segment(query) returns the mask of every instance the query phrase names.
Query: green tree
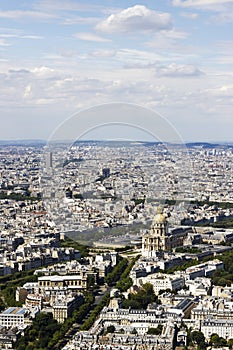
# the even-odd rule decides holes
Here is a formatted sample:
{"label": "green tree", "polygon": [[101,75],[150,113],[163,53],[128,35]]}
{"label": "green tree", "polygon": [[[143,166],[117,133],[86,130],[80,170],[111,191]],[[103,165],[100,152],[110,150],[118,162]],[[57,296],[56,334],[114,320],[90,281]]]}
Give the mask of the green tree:
{"label": "green tree", "polygon": [[16,344],[16,350],[20,350],[22,349],[29,350],[33,349],[34,350],[41,350],[48,349],[48,344],[54,333],[60,329],[61,325],[58,324],[56,320],[54,320],[51,313],[43,314],[45,313],[39,313],[36,317],[31,326],[26,329],[24,336],[20,338]]}
{"label": "green tree", "polygon": [[233,339],[229,339],[227,343],[227,344],[229,347],[229,349],[233,349]]}
{"label": "green tree", "polygon": [[219,347],[227,345],[227,343],[226,339],[225,339],[221,337],[219,337],[219,335],[215,333],[211,335],[210,340],[210,344],[216,347]]}
{"label": "green tree", "polygon": [[206,350],[207,348],[207,346],[205,342],[203,341],[199,343],[197,349],[198,350]]}
{"label": "green tree", "polygon": [[191,340],[196,344],[204,343],[205,342],[205,338],[203,333],[199,331],[194,331],[192,332],[191,333]]}
{"label": "green tree", "polygon": [[151,335],[160,335],[162,333],[163,327],[162,325],[158,325],[158,327],[154,328],[155,327],[148,328],[148,332],[147,333]]}
{"label": "green tree", "polygon": [[63,247],[71,247],[75,249],[80,251],[81,257],[85,257],[88,256],[89,252],[89,250],[88,246],[82,244],[68,237],[65,237],[65,239],[61,241],[60,246]]}
{"label": "green tree", "polygon": [[114,325],[110,325],[109,327],[108,325],[106,332],[109,333],[114,333],[115,331],[115,326]]}
{"label": "green tree", "polygon": [[95,277],[92,273],[90,276],[90,273],[87,277],[87,289],[93,289],[95,285]]}
{"label": "green tree", "polygon": [[114,285],[120,278],[126,268],[127,268],[128,264],[128,260],[126,259],[121,259],[118,264],[114,267],[112,272],[108,273],[108,274],[105,278],[105,282],[110,286]]}
{"label": "green tree", "polygon": [[92,326],[95,321],[96,318],[99,314],[104,306],[108,305],[110,299],[110,295],[108,292],[103,298],[100,304],[96,305],[94,309],[93,310],[90,315],[82,325],[81,324],[80,330],[87,330]]}
{"label": "green tree", "polygon": [[153,302],[158,302],[158,297],[154,294],[153,287],[150,283],[145,283],[142,287],[136,294],[130,293],[128,297],[128,299],[124,299],[122,304],[123,308],[128,308],[130,307],[134,309],[146,309],[148,305],[149,304]]}
{"label": "green tree", "polygon": [[122,278],[117,282],[116,287],[122,292],[127,291],[133,284],[133,282],[131,278],[129,277],[124,277],[126,278]]}

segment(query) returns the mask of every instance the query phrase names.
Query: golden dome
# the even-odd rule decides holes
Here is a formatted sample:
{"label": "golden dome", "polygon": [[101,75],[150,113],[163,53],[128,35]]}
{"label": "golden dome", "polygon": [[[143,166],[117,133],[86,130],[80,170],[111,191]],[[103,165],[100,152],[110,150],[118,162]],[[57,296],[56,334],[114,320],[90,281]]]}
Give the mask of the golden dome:
{"label": "golden dome", "polygon": [[160,207],[158,207],[156,216],[154,218],[153,223],[156,224],[156,223],[159,224],[164,223],[166,222],[166,218],[164,214],[162,212],[162,208]]}

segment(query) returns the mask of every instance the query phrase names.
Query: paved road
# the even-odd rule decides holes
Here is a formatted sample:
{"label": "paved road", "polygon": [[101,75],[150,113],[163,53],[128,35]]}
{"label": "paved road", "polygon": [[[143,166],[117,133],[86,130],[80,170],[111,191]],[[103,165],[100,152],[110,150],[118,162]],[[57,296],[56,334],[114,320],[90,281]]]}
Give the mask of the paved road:
{"label": "paved road", "polygon": [[[66,334],[62,340],[57,344],[56,349],[61,349],[67,344],[69,340],[71,340],[74,335],[79,331],[80,324],[74,323],[76,324],[73,324],[69,331]],[[113,288],[106,285],[103,286],[100,286],[99,289],[98,295],[95,296],[95,301],[92,308],[84,319],[83,321],[85,321],[90,315],[92,311],[95,306],[100,304],[105,295]]]}

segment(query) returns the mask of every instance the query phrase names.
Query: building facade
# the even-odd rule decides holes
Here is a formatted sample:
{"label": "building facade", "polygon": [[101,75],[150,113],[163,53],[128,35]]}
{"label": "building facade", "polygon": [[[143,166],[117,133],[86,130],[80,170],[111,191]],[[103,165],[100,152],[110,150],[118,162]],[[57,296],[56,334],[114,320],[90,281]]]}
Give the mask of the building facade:
{"label": "building facade", "polygon": [[201,331],[204,335],[207,340],[210,340],[211,335],[213,334],[217,334],[225,339],[232,339],[233,337],[233,320],[223,319],[207,319],[201,322]]}
{"label": "building facade", "polygon": [[65,288],[69,290],[70,291],[77,291],[86,290],[87,286],[87,276],[85,273],[81,273],[78,275],[66,275],[64,276],[56,275],[39,277],[38,280],[39,293],[43,293],[46,291],[57,289],[61,288],[61,289]]}
{"label": "building facade", "polygon": [[144,235],[142,238],[142,256],[147,258],[156,257],[157,252],[162,251],[170,251],[174,248],[183,245],[184,240],[187,236],[187,232],[182,230],[183,231],[174,231],[168,232],[168,223],[165,216],[162,211],[160,207],[157,214],[154,219],[149,233]]}
{"label": "building facade", "polygon": [[139,284],[144,285],[142,284],[149,283],[153,286],[154,292],[157,296],[158,295],[160,291],[171,290],[178,290],[184,287],[185,283],[184,279],[185,278],[174,275],[165,275],[161,273],[155,273],[138,279]]}
{"label": "building facade", "polygon": [[28,322],[29,315],[29,311],[25,308],[13,307],[9,307],[9,308],[0,313],[0,325],[5,327],[8,328],[16,327],[25,325],[25,323],[29,323],[25,321],[27,320]]}
{"label": "building facade", "polygon": [[63,296],[58,296],[56,301],[53,305],[52,314],[53,312],[53,318],[57,320],[60,324],[64,322],[66,318],[71,317],[72,314],[74,310],[75,310],[82,304],[84,299],[82,294],[77,294],[74,296],[69,296],[71,297]]}

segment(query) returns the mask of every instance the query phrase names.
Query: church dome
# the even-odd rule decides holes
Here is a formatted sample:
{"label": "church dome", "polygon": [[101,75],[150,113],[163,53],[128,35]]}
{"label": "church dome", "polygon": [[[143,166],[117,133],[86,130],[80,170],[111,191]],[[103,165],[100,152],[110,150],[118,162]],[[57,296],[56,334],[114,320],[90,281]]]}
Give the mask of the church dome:
{"label": "church dome", "polygon": [[158,224],[165,223],[166,221],[166,217],[162,212],[162,210],[159,206],[156,216],[154,218],[153,222],[154,224]]}

